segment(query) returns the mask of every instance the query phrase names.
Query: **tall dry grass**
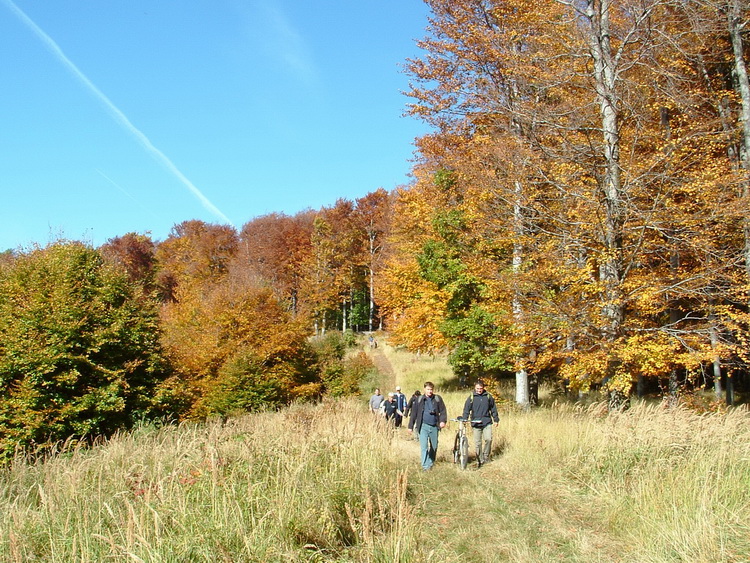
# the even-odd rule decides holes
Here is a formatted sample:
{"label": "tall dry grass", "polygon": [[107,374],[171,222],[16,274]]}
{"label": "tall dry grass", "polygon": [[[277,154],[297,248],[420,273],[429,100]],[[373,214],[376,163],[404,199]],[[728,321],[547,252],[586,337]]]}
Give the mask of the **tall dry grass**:
{"label": "tall dry grass", "polygon": [[[21,459],[0,473],[0,561],[233,561],[421,561],[720,562],[750,561],[750,414],[745,410],[700,415],[683,408],[666,409],[638,402],[624,413],[608,414],[602,405],[555,404],[525,412],[514,409],[511,394],[502,403],[494,461],[481,469],[463,472],[450,462],[451,429],[442,437],[437,466],[431,472],[419,472],[418,446],[404,430],[389,430],[366,410],[366,397],[232,419],[227,422],[138,429],[88,450],[72,449],[35,464]],[[407,392],[432,379],[444,397],[451,417],[459,413],[469,390],[451,391],[451,372],[443,358],[417,357],[397,350],[387,350],[399,383]],[[511,389],[499,389],[503,400]]]}
{"label": "tall dry grass", "polygon": [[[494,552],[471,551],[471,529],[463,537],[457,532],[447,544],[445,558],[458,560],[469,552],[479,561],[609,561],[656,562],[676,561],[709,562],[750,561],[750,415],[745,408],[726,413],[700,414],[683,407],[667,408],[660,404],[634,401],[632,409],[619,413],[608,413],[604,404],[554,403],[548,389],[542,391],[547,407],[524,412],[514,406],[512,381],[493,391],[500,405],[500,424],[495,433],[495,462],[486,468],[468,475],[455,470],[448,461],[452,429],[441,440],[443,470],[433,491],[445,490],[446,514],[460,521],[473,504],[482,507],[478,517],[502,524],[502,532],[485,530],[498,549]],[[470,390],[453,390],[455,380],[444,358],[418,357],[399,350],[386,350],[398,373],[416,390],[425,379],[435,381],[452,417],[460,413]]]}
{"label": "tall dry grass", "polygon": [[407,499],[408,475],[382,451],[387,451],[394,436],[354,402],[340,402],[316,406],[299,406],[277,413],[251,415],[221,423],[143,429],[118,436],[93,450],[74,450],[35,465],[18,460],[0,476],[0,509],[3,521],[0,554],[2,561],[295,561],[328,560],[406,561],[414,550],[411,507]]}
{"label": "tall dry grass", "polygon": [[578,500],[596,510],[592,516],[612,539],[623,546],[622,561],[750,561],[750,416],[746,410],[735,410],[728,414],[697,414],[685,408],[664,408],[657,404],[636,403],[632,410],[608,415],[601,404],[586,408],[561,405],[527,414],[513,413],[503,418],[502,433],[510,439],[503,461],[512,473],[532,475],[540,487],[548,487],[552,496]]}

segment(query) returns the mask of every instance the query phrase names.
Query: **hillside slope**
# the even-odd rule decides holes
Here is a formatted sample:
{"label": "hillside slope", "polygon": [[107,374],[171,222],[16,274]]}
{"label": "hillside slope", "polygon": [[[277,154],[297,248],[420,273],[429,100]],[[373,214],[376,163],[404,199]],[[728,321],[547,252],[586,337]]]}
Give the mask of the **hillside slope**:
{"label": "hillside slope", "polygon": [[[419,472],[419,444],[405,428],[394,431],[390,452],[408,471],[419,522],[417,528],[423,532],[436,560],[488,562],[507,561],[626,561],[627,548],[604,531],[605,525],[590,502],[585,503],[567,487],[550,481],[552,475],[518,473],[514,464],[508,462],[503,451],[514,447],[507,410],[503,414],[500,429],[496,434],[493,461],[478,471],[473,463],[465,472],[452,462],[451,448],[456,429],[454,422],[441,433],[437,462],[432,472]],[[384,390],[400,385],[405,391],[422,387],[417,381],[432,380],[448,405],[450,418],[457,416],[469,391],[441,391],[440,385],[449,386],[452,375],[447,365],[438,358],[420,358],[383,345],[372,351],[372,358],[382,375]]]}

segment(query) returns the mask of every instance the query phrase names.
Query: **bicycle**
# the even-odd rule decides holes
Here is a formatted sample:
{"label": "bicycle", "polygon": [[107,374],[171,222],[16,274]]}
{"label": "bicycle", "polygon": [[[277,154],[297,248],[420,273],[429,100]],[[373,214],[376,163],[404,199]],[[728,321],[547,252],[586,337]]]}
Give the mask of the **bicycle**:
{"label": "bicycle", "polygon": [[460,464],[462,470],[465,470],[468,464],[469,456],[469,441],[466,428],[467,423],[474,422],[482,422],[478,420],[467,420],[462,417],[451,419],[451,421],[459,423],[459,427],[455,438],[453,450],[453,462]]}

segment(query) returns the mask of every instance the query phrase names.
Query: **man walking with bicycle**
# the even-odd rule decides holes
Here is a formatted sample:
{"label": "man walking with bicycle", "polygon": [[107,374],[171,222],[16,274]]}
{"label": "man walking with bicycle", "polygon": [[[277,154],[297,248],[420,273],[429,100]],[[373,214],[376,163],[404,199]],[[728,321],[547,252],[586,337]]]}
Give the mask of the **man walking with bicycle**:
{"label": "man walking with bicycle", "polygon": [[410,411],[408,429],[418,435],[420,443],[422,469],[426,471],[432,468],[436,458],[439,432],[447,424],[447,410],[443,399],[438,395],[434,394],[434,386],[432,382],[425,382],[424,387],[424,394],[419,397]]}
{"label": "man walking with bicycle", "polygon": [[466,400],[463,411],[463,419],[472,421],[473,432],[478,465],[480,467],[489,461],[492,445],[492,432],[493,420],[496,427],[499,423],[499,417],[494,398],[485,391],[485,383],[479,379],[475,384],[473,394]]}

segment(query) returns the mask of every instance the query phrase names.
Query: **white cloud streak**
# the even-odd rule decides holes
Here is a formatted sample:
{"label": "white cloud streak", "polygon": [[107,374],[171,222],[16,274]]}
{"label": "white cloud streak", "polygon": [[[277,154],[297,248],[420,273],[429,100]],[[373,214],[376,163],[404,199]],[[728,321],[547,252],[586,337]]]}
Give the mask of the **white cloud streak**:
{"label": "white cloud streak", "polygon": [[316,71],[311,52],[303,37],[293,25],[276,1],[266,1],[255,3],[260,16],[259,20],[255,25],[260,24],[269,54],[280,61],[289,69],[305,82],[313,83],[317,80]]}
{"label": "white cloud streak", "polygon": [[114,119],[124,130],[131,134],[144,149],[184,185],[199,201],[206,210],[225,223],[232,225],[232,221],[213,204],[176,166],[164,153],[154,146],[147,136],[136,127],[132,123],[123,113],[65,54],[53,39],[49,36],[17,6],[10,0],[0,0],[36,35],[53,55],[103,104]]}
{"label": "white cloud streak", "polygon": [[149,213],[153,217],[158,220],[158,218],[152,209],[148,208],[140,202],[129,192],[120,185],[113,180],[99,169],[95,169],[95,171],[126,196],[142,209]]}

